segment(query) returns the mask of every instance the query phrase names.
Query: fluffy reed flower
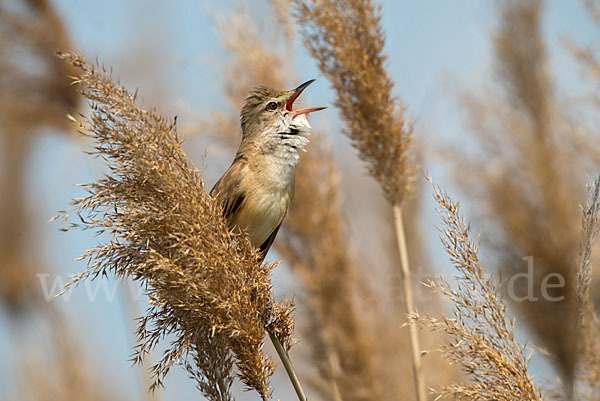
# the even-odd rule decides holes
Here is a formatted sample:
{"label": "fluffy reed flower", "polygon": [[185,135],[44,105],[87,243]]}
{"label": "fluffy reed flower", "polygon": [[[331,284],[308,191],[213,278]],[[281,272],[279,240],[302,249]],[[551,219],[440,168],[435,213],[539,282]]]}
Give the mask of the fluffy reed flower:
{"label": "fluffy reed flower", "polygon": [[340,400],[386,400],[384,390],[389,387],[396,388],[392,383],[384,384],[374,347],[373,331],[368,328],[369,318],[359,306],[356,298],[365,292],[366,284],[357,282],[358,274],[356,263],[351,256],[340,209],[338,175],[331,154],[319,143],[312,145],[297,168],[296,195],[300,201],[293,203],[279,240],[275,245],[300,279],[306,295],[305,315],[308,325],[303,332],[303,338],[310,345],[312,365],[318,370],[312,376],[320,379],[313,382],[328,399]]}
{"label": "fluffy reed flower", "polygon": [[268,47],[263,41],[257,25],[250,15],[240,13],[217,19],[220,37],[223,46],[232,59],[223,67],[227,78],[223,85],[223,92],[225,93],[228,106],[226,110],[211,110],[210,116],[202,123],[201,132],[214,136],[224,143],[236,149],[241,139],[239,112],[248,93],[252,88],[258,85],[282,89],[295,87],[299,84],[295,82],[288,82],[283,78],[291,74],[284,74],[283,62],[278,56],[273,47]]}
{"label": "fluffy reed flower", "polygon": [[[510,0],[500,3],[500,27],[495,37],[495,46],[499,83],[494,91],[479,97],[472,96],[465,102],[474,131],[468,142],[476,146],[477,153],[464,148],[452,156],[459,182],[471,196],[481,215],[481,220],[493,240],[485,242],[493,251],[494,265],[509,277],[517,273],[527,272],[528,267],[523,258],[530,257],[533,264],[532,284],[535,298],[513,303],[524,316],[524,321],[535,336],[537,344],[547,350],[562,379],[566,391],[570,392],[577,356],[576,295],[573,265],[577,255],[580,234],[579,230],[577,205],[583,197],[582,174],[578,171],[585,156],[573,151],[574,147],[561,122],[562,116],[547,66],[546,50],[541,28],[542,2],[538,0],[515,1]],[[549,298],[541,295],[540,290],[546,277],[559,274],[564,280],[565,286],[548,289]],[[528,293],[525,279],[515,281],[517,296],[523,296]]]}
{"label": "fluffy reed flower", "polygon": [[368,171],[381,185],[387,198],[391,203],[400,204],[410,188],[413,178],[414,168],[410,155],[412,127],[405,116],[405,109],[401,102],[392,95],[393,84],[384,66],[386,58],[383,53],[384,41],[379,11],[371,0],[294,0],[298,16],[298,21],[305,38],[305,44],[318,63],[321,70],[331,82],[337,94],[336,104],[345,123],[345,132],[359,152],[361,159],[365,161]]}
{"label": "fluffy reed flower", "polygon": [[[369,174],[377,180],[393,210],[403,289],[403,302],[406,314],[414,312],[413,288],[411,282],[408,253],[403,221],[402,204],[412,185],[415,167],[411,154],[412,125],[406,118],[404,105],[392,95],[393,83],[384,66],[386,58],[383,51],[385,41],[380,19],[380,12],[372,0],[293,0],[298,24],[304,36],[304,43],[318,63],[321,70],[331,82],[337,96],[335,104],[340,111],[344,122],[344,131],[359,152],[359,157],[365,162]],[[408,328],[412,354],[413,373],[418,401],[426,400],[426,388],[421,363],[421,353],[418,334],[414,325],[410,324]]]}
{"label": "fluffy reed flower", "polygon": [[442,279],[437,282],[430,282],[430,286],[437,288],[453,305],[452,315],[438,318],[432,316],[415,314],[412,318],[422,326],[448,334],[452,339],[450,343],[442,347],[444,354],[454,363],[460,365],[470,381],[466,383],[448,386],[440,392],[440,397],[449,396],[478,400],[496,400],[500,401],[541,400],[542,396],[535,387],[528,371],[528,358],[524,355],[525,349],[515,340],[515,324],[507,315],[505,302],[502,298],[500,287],[484,271],[478,259],[478,246],[470,237],[470,226],[461,215],[458,205],[444,192],[434,184],[434,197],[438,204],[443,223],[441,241],[458,273],[456,286],[452,287]]}
{"label": "fluffy reed flower", "polygon": [[588,308],[590,294],[589,292],[592,279],[592,248],[598,229],[598,223],[600,204],[600,175],[590,187],[590,191],[588,202],[586,207],[582,209],[582,238],[580,244],[580,248],[577,269],[577,303],[579,311],[578,315],[577,324],[581,326],[585,312]]}
{"label": "fluffy reed flower", "polygon": [[578,343],[578,357],[575,387],[577,399],[582,400],[594,400],[600,398],[600,323],[590,295],[590,285],[592,281],[592,250],[594,241],[599,228],[598,225],[600,209],[600,175],[589,188],[589,199],[586,207],[582,209],[582,234],[577,269],[577,301],[578,309],[577,324],[581,332]]}
{"label": "fluffy reed flower", "polygon": [[[27,0],[22,2],[22,10],[9,2],[0,6],[0,88],[0,118],[7,131],[7,135],[11,135],[11,130],[24,131],[23,135],[30,135],[41,126],[50,126],[67,130],[70,126],[63,117],[66,111],[75,106],[79,98],[77,92],[69,83],[68,75],[72,75],[74,71],[71,66],[62,63],[54,57],[54,51],[57,47],[72,48],[71,40],[60,16],[48,0]],[[24,53],[25,57],[15,56],[20,52]]]}
{"label": "fluffy reed flower", "polygon": [[64,115],[78,102],[78,95],[66,76],[71,69],[55,58],[53,52],[56,47],[70,47],[70,41],[62,20],[48,0],[27,0],[16,5],[14,0],[0,3],[0,191],[2,198],[0,205],[0,299],[15,312],[34,296],[34,270],[38,265],[37,254],[32,252],[32,238],[36,240],[36,234],[26,200],[26,185],[27,168],[36,138],[42,128],[52,127],[60,130],[68,128]]}
{"label": "fluffy reed flower", "polygon": [[105,159],[109,172],[105,177],[85,186],[88,196],[74,201],[73,207],[82,222],[70,225],[111,235],[111,240],[85,252],[89,269],[77,276],[71,284],[111,272],[118,277],[131,277],[143,285],[150,300],[150,308],[140,322],[134,361],[139,362],[166,335],[173,335],[173,341],[153,369],[156,381],[152,387],[158,386],[173,364],[183,361],[204,395],[210,400],[232,400],[230,389],[234,376],[265,399],[271,396],[268,380],[274,369],[272,360],[263,352],[264,328],[273,307],[276,331],[283,343],[288,343],[293,325],[289,306],[273,305],[270,276],[273,265],[259,265],[260,255],[254,250],[246,237],[233,235],[228,229],[219,206],[206,194],[200,173],[190,164],[181,148],[175,124],[164,119],[153,110],[143,109],[135,103],[135,95],[115,84],[105,72],[99,72],[78,55],[61,52],[59,56],[80,69],[80,76],[76,80],[81,93],[91,101],[92,115],[82,123],[81,130],[97,143],[92,154]]}
{"label": "fluffy reed flower", "polygon": [[[296,185],[295,198],[274,246],[282,255],[298,279],[306,300],[302,305],[303,319],[302,339],[310,353],[304,357],[314,369],[307,373],[315,390],[326,399],[365,400],[380,400],[384,389],[366,322],[366,315],[361,315],[356,305],[357,272],[349,250],[338,198],[339,189],[337,171],[332,155],[323,144],[325,137],[313,132],[308,152],[302,154],[296,169]],[[228,145],[237,145],[239,141],[238,113],[243,93],[257,83],[283,88],[286,83],[283,78],[293,76],[294,65],[284,65],[285,56],[280,54],[275,47],[266,45],[256,23],[249,14],[235,14],[220,23],[220,35],[232,61],[223,67],[228,77],[225,89],[230,112],[218,112],[210,131]],[[287,21],[287,15],[278,15],[277,21]],[[279,4],[275,9],[278,14],[282,9]],[[283,28],[286,32],[293,33],[292,28]]]}

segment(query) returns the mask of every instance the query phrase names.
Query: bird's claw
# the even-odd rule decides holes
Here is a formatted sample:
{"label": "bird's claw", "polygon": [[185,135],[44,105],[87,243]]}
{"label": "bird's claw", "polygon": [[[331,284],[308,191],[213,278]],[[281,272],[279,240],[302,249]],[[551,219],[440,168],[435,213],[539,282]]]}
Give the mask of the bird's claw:
{"label": "bird's claw", "polygon": [[266,323],[264,325],[265,328],[269,328],[277,319],[273,306],[269,303],[267,307],[263,312],[263,319]]}

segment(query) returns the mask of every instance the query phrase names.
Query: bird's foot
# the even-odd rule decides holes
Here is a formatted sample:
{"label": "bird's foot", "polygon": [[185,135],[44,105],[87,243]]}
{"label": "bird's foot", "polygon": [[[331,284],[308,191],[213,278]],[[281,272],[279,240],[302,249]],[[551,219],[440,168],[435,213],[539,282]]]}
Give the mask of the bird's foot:
{"label": "bird's foot", "polygon": [[270,302],[268,305],[262,313],[261,320],[265,322],[264,326],[265,328],[269,328],[277,319],[273,306]]}

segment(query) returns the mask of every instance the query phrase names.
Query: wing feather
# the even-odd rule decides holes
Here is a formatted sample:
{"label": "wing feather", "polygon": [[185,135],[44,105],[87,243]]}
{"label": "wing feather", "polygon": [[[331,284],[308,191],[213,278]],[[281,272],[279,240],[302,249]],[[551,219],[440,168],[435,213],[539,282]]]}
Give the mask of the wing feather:
{"label": "wing feather", "polygon": [[223,208],[224,216],[230,226],[231,226],[238,216],[242,208],[245,198],[245,192],[240,183],[242,176],[240,173],[239,164],[234,163],[217,182],[210,192],[211,196],[216,198],[221,204]]}
{"label": "wing feather", "polygon": [[274,241],[281,226],[281,222],[273,231],[265,241],[261,244],[259,248],[262,255],[261,262],[262,263]]}
{"label": "wing feather", "polygon": [[[217,182],[211,190],[210,195],[218,200],[223,208],[224,216],[230,228],[241,222],[245,222],[248,218],[249,208],[245,203],[248,199],[246,191],[242,184],[243,177],[246,172],[244,168],[244,163],[236,163],[237,159]],[[279,220],[277,225],[264,241],[260,244],[255,244],[259,249],[262,255],[261,263],[262,262],[273,243],[285,215],[284,213]]]}

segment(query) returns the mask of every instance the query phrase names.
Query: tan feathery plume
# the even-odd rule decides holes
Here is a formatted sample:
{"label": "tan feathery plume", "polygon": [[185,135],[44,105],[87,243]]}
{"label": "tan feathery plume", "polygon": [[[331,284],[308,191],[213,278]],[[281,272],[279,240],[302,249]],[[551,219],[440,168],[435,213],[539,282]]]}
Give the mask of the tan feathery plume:
{"label": "tan feathery plume", "polygon": [[[356,268],[351,260],[339,209],[337,174],[331,153],[323,147],[323,136],[313,133],[309,149],[301,158],[296,170],[296,184],[295,199],[274,245],[290,265],[306,294],[305,314],[307,326],[302,330],[302,338],[310,348],[309,360],[316,369],[311,375],[316,389],[327,399],[381,399],[383,388],[364,323],[355,306]],[[220,24],[221,36],[232,60],[226,67],[228,80],[225,92],[232,112],[220,114],[212,129],[227,145],[236,145],[239,141],[239,120],[237,115],[244,92],[258,83],[276,87],[285,87],[284,76],[293,75],[293,66],[285,66],[276,50],[267,47],[251,15],[232,15]],[[285,14],[277,20],[287,20]]]}
{"label": "tan feathery plume", "polygon": [[[337,95],[335,104],[339,109],[345,124],[345,132],[359,152],[359,157],[365,162],[368,171],[380,184],[393,210],[403,289],[403,302],[407,315],[415,311],[402,209],[402,203],[411,189],[415,170],[414,161],[410,154],[411,149],[412,125],[406,117],[404,105],[392,95],[393,83],[384,66],[386,58],[383,51],[385,41],[381,25],[380,11],[371,0],[294,0],[297,21],[304,36],[304,43],[318,63],[321,70],[331,82]],[[409,322],[409,335],[412,353],[413,374],[418,401],[426,400],[426,389],[422,368],[419,336],[415,326]]]}
{"label": "tan feathery plume", "polygon": [[[60,62],[54,55],[54,50],[59,47],[72,48],[71,41],[61,18],[48,0],[26,0],[24,12],[17,12],[7,5],[0,6],[0,83],[2,90],[0,94],[0,118],[8,136],[14,128],[29,135],[39,126],[50,126],[67,130],[71,128],[63,115],[77,104],[79,96],[76,90],[71,86],[68,78],[74,71],[72,67]],[[24,52],[29,57],[15,57],[16,52]],[[27,61],[37,64],[35,69]],[[37,69],[41,67],[42,73]]]}
{"label": "tan feathery plume", "polygon": [[[91,364],[81,339],[71,330],[71,326],[55,303],[49,303],[44,306],[43,313],[47,318],[47,330],[41,330],[46,337],[34,346],[24,345],[24,349],[18,349],[20,360],[24,361],[22,369],[16,382],[21,384],[18,394],[19,398],[14,399],[33,401],[91,401],[122,400],[119,392],[123,390],[113,384],[109,389],[102,381],[103,376],[99,369],[102,365]],[[43,347],[49,353],[35,352],[36,347]],[[47,347],[45,339],[51,343],[51,352]]]}
{"label": "tan feathery plume", "polygon": [[37,255],[30,250],[40,248],[32,244],[36,239],[30,212],[26,207],[26,174],[32,148],[41,129],[49,127],[67,130],[68,122],[63,116],[78,103],[78,95],[66,76],[72,70],[54,57],[54,49],[59,46],[66,48],[70,47],[70,41],[62,21],[48,0],[29,0],[17,7],[10,2],[3,2],[0,7],[0,153],[0,241],[0,298],[15,311],[17,306],[22,306],[34,296],[34,271]]}
{"label": "tan feathery plume", "polygon": [[415,169],[410,155],[412,127],[405,115],[405,109],[401,102],[392,95],[393,83],[384,66],[387,57],[383,54],[384,38],[381,26],[379,9],[369,0],[295,0],[299,23],[305,38],[304,42],[337,93],[336,105],[340,111],[345,124],[345,132],[359,152],[361,159],[365,161],[368,171],[381,185],[388,200],[393,204],[401,204],[412,184]]}
{"label": "tan feathery plume", "polygon": [[254,87],[260,85],[280,89],[297,86],[296,82],[286,82],[281,61],[272,49],[267,47],[262,38],[265,34],[260,32],[259,27],[249,14],[235,13],[226,17],[217,16],[217,24],[222,45],[227,51],[231,59],[224,68],[224,74],[227,78],[223,85],[223,91],[226,95],[227,107],[225,111],[220,109],[212,110],[207,118],[201,117],[199,126],[194,126],[194,131],[199,131],[206,135],[210,135],[233,148],[237,148],[241,139],[241,132],[239,120],[239,112],[248,93]]}
{"label": "tan feathery plume", "polygon": [[138,329],[138,344],[133,360],[139,362],[167,333],[175,338],[153,369],[155,380],[154,387],[160,384],[172,365],[183,361],[204,395],[211,400],[233,400],[230,389],[235,374],[249,389],[257,391],[264,400],[272,396],[268,381],[274,369],[272,360],[263,353],[264,326],[273,308],[276,331],[284,344],[288,344],[293,324],[289,307],[272,303],[270,272],[274,266],[258,264],[260,256],[244,236],[234,236],[228,229],[219,206],[206,194],[200,172],[192,167],[182,150],[174,122],[166,121],[153,110],[143,109],[135,103],[135,95],[114,83],[106,72],[97,71],[78,55],[60,52],[59,56],[81,70],[76,82],[81,93],[91,101],[92,115],[82,123],[81,130],[96,142],[95,150],[91,153],[105,159],[109,172],[105,177],[85,186],[88,196],[74,200],[73,209],[82,221],[70,226],[111,234],[112,240],[86,252],[89,269],[78,275],[70,285],[111,272],[118,277],[130,277],[144,285],[151,304]]}
{"label": "tan feathery plume", "polygon": [[598,229],[598,223],[600,204],[600,175],[590,186],[588,203],[586,208],[582,208],[582,238],[580,243],[580,247],[577,267],[577,303],[579,312],[577,319],[577,325],[581,326],[585,314],[589,307],[590,297],[590,286],[592,278],[592,248]]}
{"label": "tan feathery plume", "polygon": [[300,279],[306,295],[306,308],[308,327],[303,332],[305,341],[310,344],[312,365],[317,369],[319,380],[314,382],[327,399],[356,400],[384,400],[384,390],[392,385],[383,383],[374,348],[373,332],[367,328],[369,318],[357,305],[357,297],[365,294],[367,284],[358,282],[358,272],[356,263],[351,257],[340,210],[338,175],[331,154],[317,142],[310,147],[297,168],[296,191],[297,202],[293,203],[280,239],[275,245]]}
{"label": "tan feathery plume", "polygon": [[576,396],[578,400],[596,400],[600,395],[600,323],[590,295],[590,285],[592,281],[592,250],[596,235],[599,229],[598,225],[600,209],[600,176],[598,176],[589,189],[589,199],[586,207],[582,209],[582,234],[577,269],[577,299],[578,311],[577,324],[581,332],[578,344],[578,362],[576,375]]}
{"label": "tan feathery plume", "polygon": [[[487,93],[480,97],[471,96],[465,101],[473,129],[470,141],[476,148],[478,153],[471,153],[464,147],[452,156],[458,182],[471,195],[481,214],[481,221],[489,229],[486,243],[493,252],[494,265],[510,278],[514,278],[516,273],[531,274],[531,278],[509,281],[509,291],[514,287],[513,305],[524,315],[524,321],[535,336],[538,346],[545,348],[559,373],[566,393],[571,392],[577,355],[576,296],[573,264],[577,254],[580,235],[577,206],[583,197],[583,183],[578,172],[585,157],[572,149],[571,138],[561,131],[561,115],[548,70],[545,44],[543,40],[541,23],[543,2],[536,0],[508,0],[501,3],[499,30],[494,39],[499,79],[499,93]],[[544,283],[556,284],[558,279],[564,286],[544,287]]]}
{"label": "tan feathery plume", "polygon": [[440,230],[442,243],[458,273],[456,287],[452,287],[442,279],[437,282],[430,281],[429,286],[438,289],[453,305],[453,315],[437,318],[432,316],[415,314],[411,317],[422,326],[448,334],[452,338],[451,343],[442,347],[442,351],[452,362],[460,365],[471,381],[463,384],[455,384],[445,388],[440,393],[440,397],[453,397],[457,399],[489,400],[505,401],[542,400],[541,394],[535,387],[528,371],[528,359],[524,354],[524,348],[515,340],[515,324],[507,315],[505,302],[502,298],[500,287],[484,271],[478,259],[478,245],[470,237],[470,226],[461,215],[458,205],[444,191],[434,184],[434,197],[439,206],[438,211],[443,221],[443,226]]}

